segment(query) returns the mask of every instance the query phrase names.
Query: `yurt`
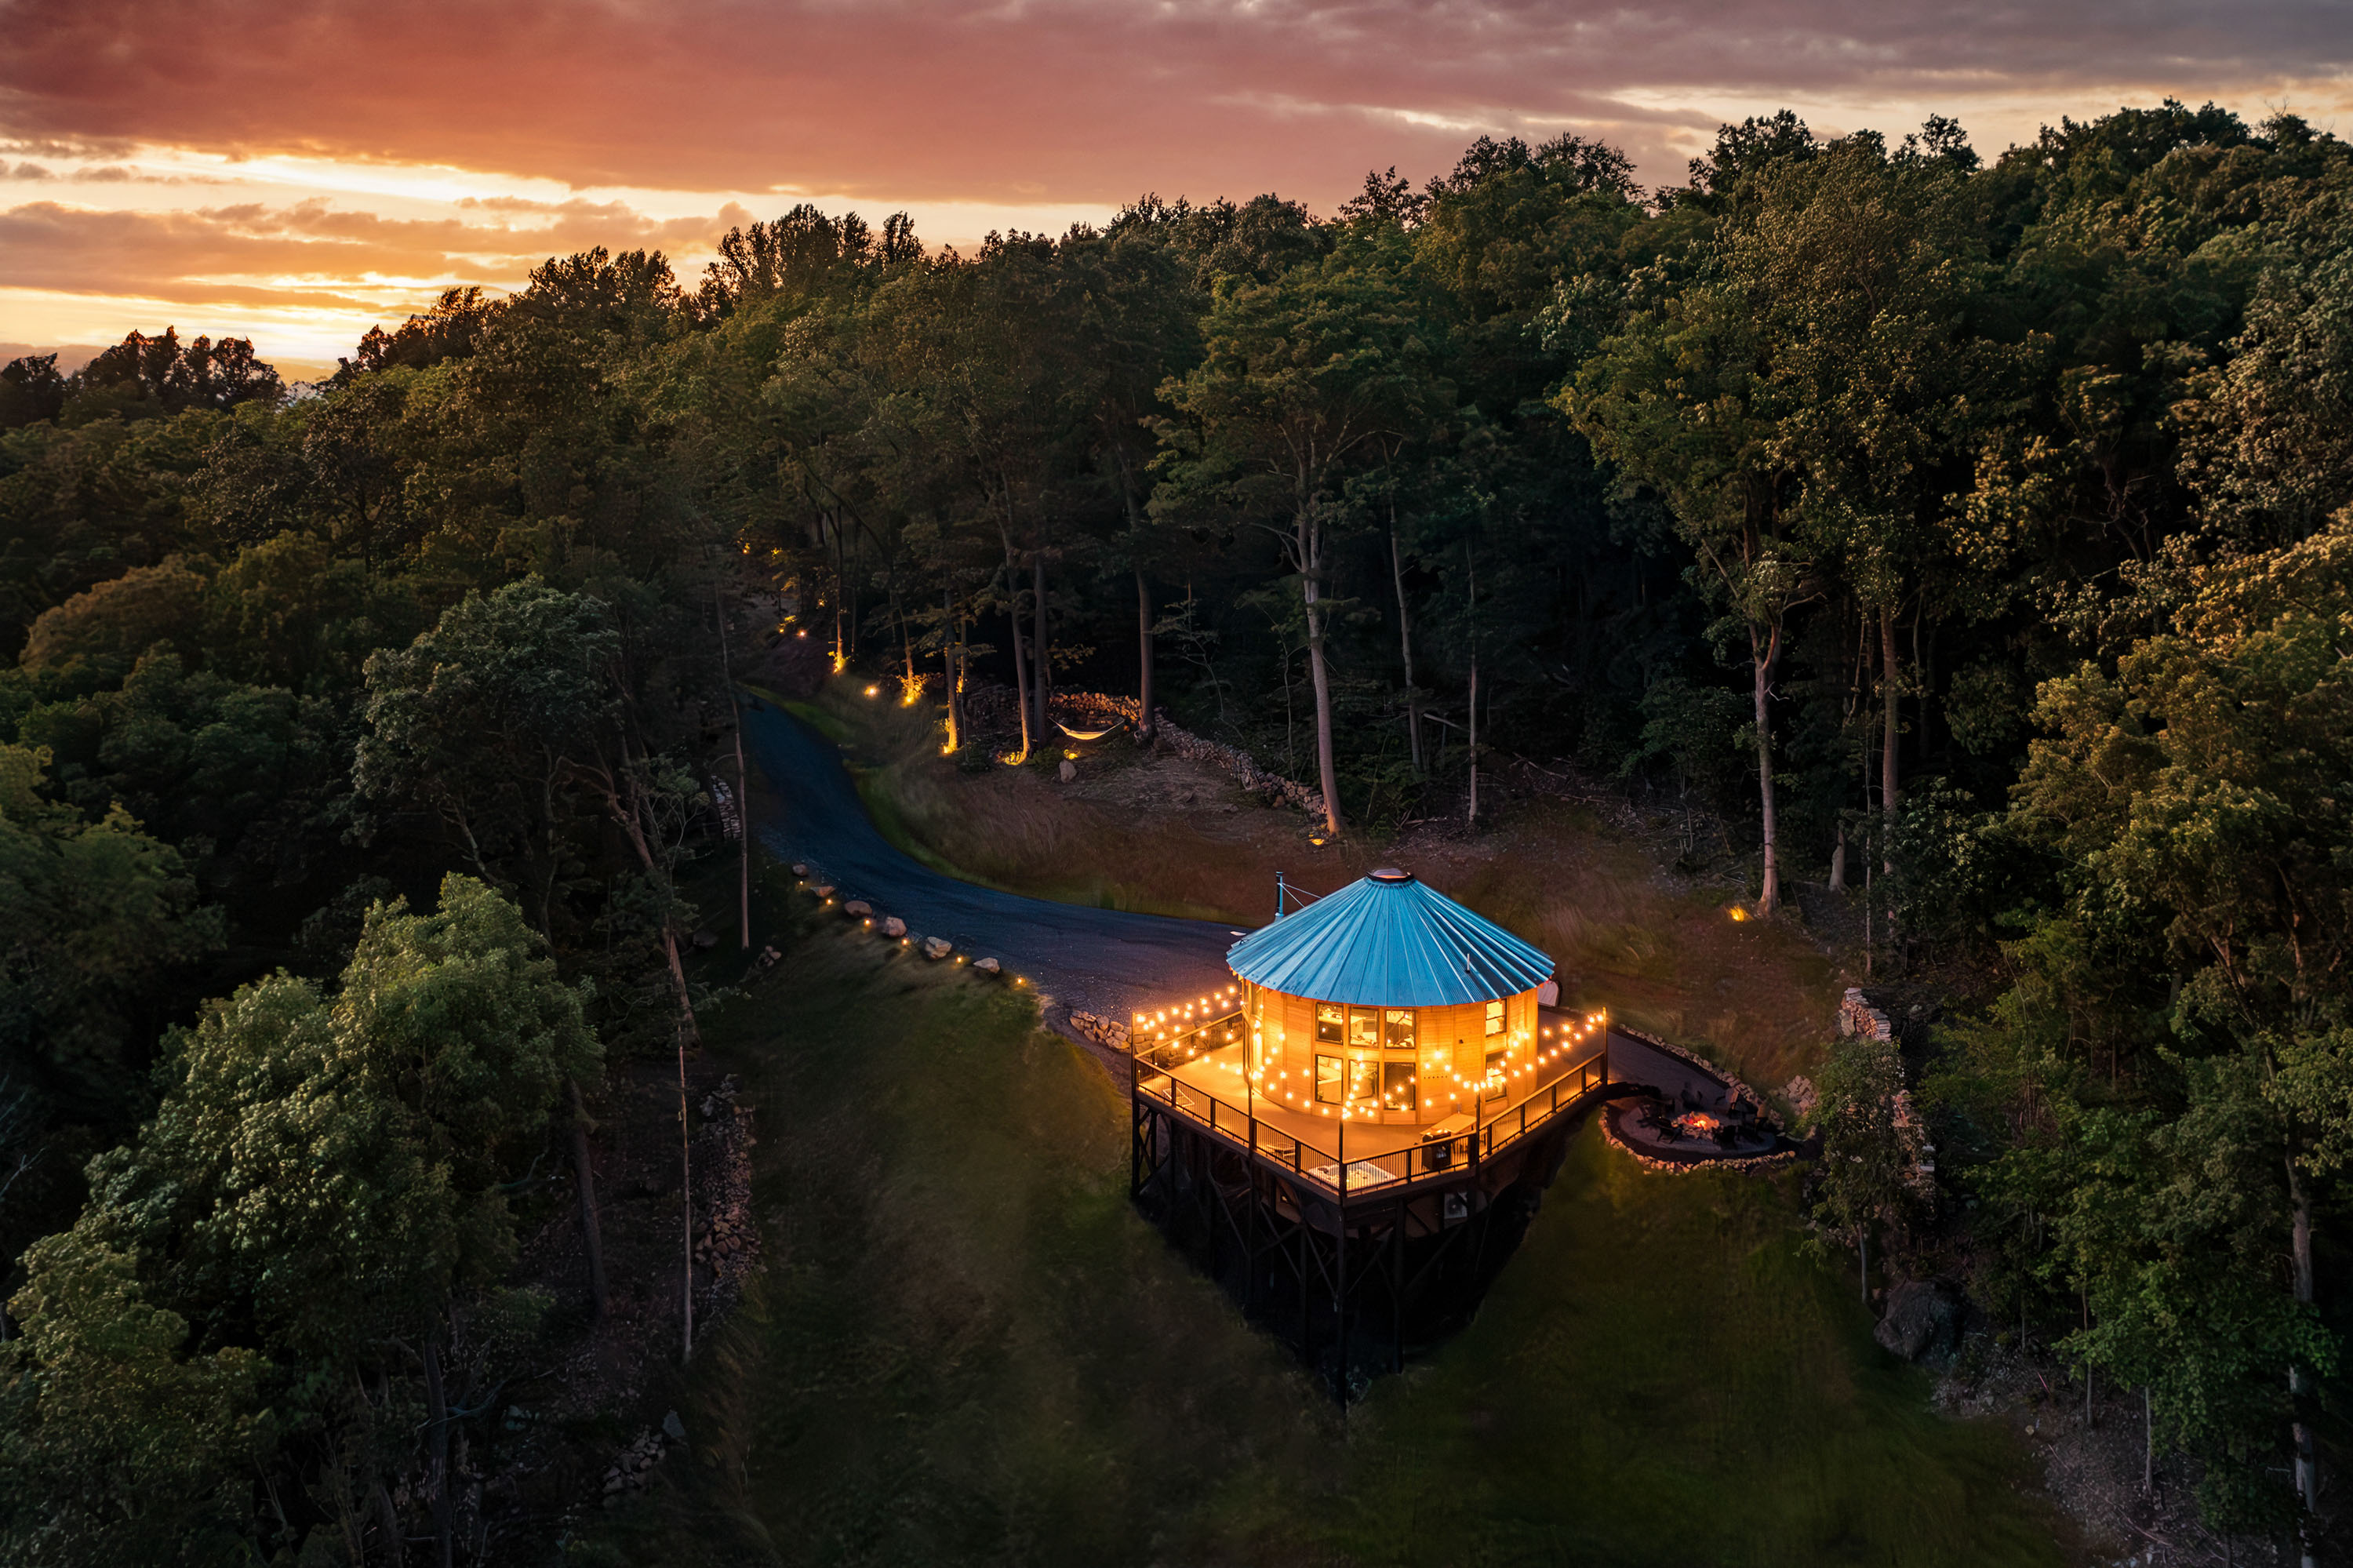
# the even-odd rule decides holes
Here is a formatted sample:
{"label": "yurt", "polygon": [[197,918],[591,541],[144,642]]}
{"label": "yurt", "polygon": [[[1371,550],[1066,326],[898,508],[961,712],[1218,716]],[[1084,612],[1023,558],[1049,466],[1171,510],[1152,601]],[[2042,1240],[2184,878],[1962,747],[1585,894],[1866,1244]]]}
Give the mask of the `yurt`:
{"label": "yurt", "polygon": [[1499,1097],[1536,1058],[1538,992],[1556,968],[1544,953],[1398,869],[1380,869],[1252,933],[1230,948],[1227,964],[1242,983],[1257,1093],[1302,1112],[1403,1126],[1425,1125],[1473,1110],[1482,1096]]}

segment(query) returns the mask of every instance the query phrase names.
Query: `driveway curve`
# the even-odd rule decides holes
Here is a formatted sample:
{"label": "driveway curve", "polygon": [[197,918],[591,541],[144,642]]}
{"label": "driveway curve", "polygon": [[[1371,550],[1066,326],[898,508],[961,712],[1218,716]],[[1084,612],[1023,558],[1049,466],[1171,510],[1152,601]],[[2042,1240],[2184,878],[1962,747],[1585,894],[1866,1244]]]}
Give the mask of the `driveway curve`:
{"label": "driveway curve", "polygon": [[[786,863],[806,863],[845,898],[866,899],[878,914],[904,919],[912,935],[944,937],[970,958],[995,957],[1057,1002],[1119,1019],[1134,1009],[1211,991],[1229,981],[1225,953],[1246,932],[1225,925],[1037,899],[964,882],[923,865],[887,841],[870,819],[836,746],[812,727],[772,704],[746,697],[742,719],[747,756],[768,781],[767,817],[754,824],[761,843]],[[1612,1031],[1611,1054],[1620,1074],[1710,1110],[1723,1107],[1728,1087],[1721,1077],[1636,1038]]]}
{"label": "driveway curve", "polygon": [[886,841],[868,815],[836,747],[810,726],[771,704],[746,699],[743,726],[747,755],[769,781],[772,815],[754,824],[761,842],[787,863],[806,863],[838,887],[841,897],[865,899],[877,912],[906,920],[911,933],[944,938],[971,958],[993,957],[1060,1002],[1117,1018],[1145,1004],[1207,991],[1229,982],[1224,954],[1244,931],[1224,925],[1036,899],[964,882],[923,865]]}

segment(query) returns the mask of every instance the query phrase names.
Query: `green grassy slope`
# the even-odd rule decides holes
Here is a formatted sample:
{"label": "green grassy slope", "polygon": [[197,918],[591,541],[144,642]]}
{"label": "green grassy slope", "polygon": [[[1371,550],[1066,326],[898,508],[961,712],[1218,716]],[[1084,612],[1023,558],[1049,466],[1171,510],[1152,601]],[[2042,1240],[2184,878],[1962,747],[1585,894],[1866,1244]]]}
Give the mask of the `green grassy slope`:
{"label": "green grassy slope", "polygon": [[785,974],[712,1018],[712,1046],[743,1072],[761,1110],[757,1197],[768,1263],[750,1299],[698,1358],[688,1419],[696,1457],[666,1465],[657,1495],[575,1543],[574,1562],[812,1563],[2022,1563],[2063,1562],[2047,1509],[2021,1491],[2021,1464],[1999,1433],[1931,1417],[1921,1374],[1885,1361],[1841,1278],[1797,1254],[1788,1196],[1761,1181],[1646,1176],[1588,1133],[1475,1325],[1430,1361],[1381,1383],[1344,1420],[1301,1372],[1166,1249],[1125,1202],[1124,1105],[1092,1061],[1034,1027],[1025,997],[827,927],[794,940]]}

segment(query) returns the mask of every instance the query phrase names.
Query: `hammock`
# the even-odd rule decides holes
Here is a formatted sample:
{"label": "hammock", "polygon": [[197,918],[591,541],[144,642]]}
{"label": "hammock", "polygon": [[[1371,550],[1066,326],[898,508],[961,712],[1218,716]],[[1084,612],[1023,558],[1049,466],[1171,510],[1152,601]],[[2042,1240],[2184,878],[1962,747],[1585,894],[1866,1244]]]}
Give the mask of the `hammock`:
{"label": "hammock", "polygon": [[1090,742],[1101,739],[1125,726],[1128,721],[1122,717],[1113,720],[1107,727],[1090,731],[1074,730],[1058,719],[1054,721],[1057,728],[1067,736],[1079,742]]}

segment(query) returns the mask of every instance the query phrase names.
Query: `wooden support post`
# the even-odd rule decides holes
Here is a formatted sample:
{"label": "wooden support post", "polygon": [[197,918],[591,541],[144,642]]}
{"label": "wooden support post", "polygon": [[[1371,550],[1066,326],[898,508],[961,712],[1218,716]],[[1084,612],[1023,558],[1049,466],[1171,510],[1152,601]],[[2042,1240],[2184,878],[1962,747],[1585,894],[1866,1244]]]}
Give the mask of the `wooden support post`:
{"label": "wooden support post", "polygon": [[1407,1202],[1401,1198],[1396,1204],[1396,1215],[1389,1242],[1392,1251],[1392,1310],[1393,1372],[1401,1372],[1403,1369],[1404,1275]]}

